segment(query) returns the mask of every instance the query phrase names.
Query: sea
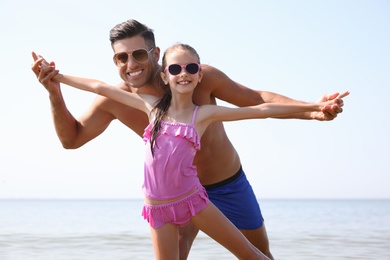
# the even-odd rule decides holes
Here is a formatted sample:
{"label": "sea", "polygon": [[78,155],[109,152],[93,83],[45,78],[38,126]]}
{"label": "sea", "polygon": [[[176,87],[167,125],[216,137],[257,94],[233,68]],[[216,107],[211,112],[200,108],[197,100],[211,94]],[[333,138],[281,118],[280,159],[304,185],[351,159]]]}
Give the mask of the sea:
{"label": "sea", "polygon": [[[142,200],[0,200],[0,260],[119,260],[154,259],[148,224],[141,216]],[[367,260],[372,259],[390,260],[390,200],[298,200],[266,199],[259,201],[265,220],[271,251],[276,259],[300,260],[335,259]],[[188,259],[236,259],[231,253],[200,231],[195,240]]]}

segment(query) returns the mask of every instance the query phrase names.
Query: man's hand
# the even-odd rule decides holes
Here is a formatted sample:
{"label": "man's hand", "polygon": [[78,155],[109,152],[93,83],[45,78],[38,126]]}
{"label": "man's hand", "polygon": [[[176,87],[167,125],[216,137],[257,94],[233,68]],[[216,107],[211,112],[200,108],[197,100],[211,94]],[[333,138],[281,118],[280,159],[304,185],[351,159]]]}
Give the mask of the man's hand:
{"label": "man's hand", "polygon": [[349,91],[345,91],[347,92],[341,93],[343,94],[337,93],[326,95],[325,95],[317,102],[324,102],[329,101],[333,99],[335,104],[326,106],[323,108],[321,112],[312,112],[311,115],[312,118],[321,121],[330,121],[337,117],[338,114],[343,112],[343,109],[344,103],[342,98],[347,96],[350,94]]}

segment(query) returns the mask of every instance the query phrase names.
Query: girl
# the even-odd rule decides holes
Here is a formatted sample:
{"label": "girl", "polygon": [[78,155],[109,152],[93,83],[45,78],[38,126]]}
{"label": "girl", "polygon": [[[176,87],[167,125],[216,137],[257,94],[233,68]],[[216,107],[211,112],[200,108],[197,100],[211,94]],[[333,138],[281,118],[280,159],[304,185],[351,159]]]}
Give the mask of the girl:
{"label": "girl", "polygon": [[333,104],[334,101],[319,103],[297,104],[263,104],[255,106],[239,108],[230,108],[212,105],[197,106],[192,100],[192,95],[197,83],[201,81],[202,75],[199,56],[191,46],[184,44],[175,44],[166,50],[163,57],[161,77],[165,85],[165,93],[161,99],[153,95],[131,93],[96,80],[81,78],[58,74],[55,79],[65,84],[102,95],[143,111],[148,115],[150,122],[144,133],[144,140],[146,144],[146,155],[144,165],[144,178],[143,191],[145,195],[145,202],[142,213],[143,217],[149,222],[155,255],[157,259],[179,259],[179,253],[178,226],[185,225],[190,222],[230,251],[240,259],[268,259],[244,237],[238,229],[209,201],[205,190],[199,181],[193,161],[197,151],[200,150],[200,140],[207,127],[213,122],[272,117],[302,112],[315,111],[321,111],[322,107]]}

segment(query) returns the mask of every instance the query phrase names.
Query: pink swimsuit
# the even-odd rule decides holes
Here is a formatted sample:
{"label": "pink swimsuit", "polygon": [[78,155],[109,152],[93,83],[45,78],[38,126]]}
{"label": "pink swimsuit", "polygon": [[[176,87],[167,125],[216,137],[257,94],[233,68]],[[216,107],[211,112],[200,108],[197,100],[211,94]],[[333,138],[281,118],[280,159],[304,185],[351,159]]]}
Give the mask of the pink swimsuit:
{"label": "pink swimsuit", "polygon": [[162,121],[160,131],[154,146],[154,158],[151,152],[150,146],[151,130],[153,126],[153,120],[146,128],[144,134],[144,140],[146,143],[146,156],[144,166],[144,179],[143,190],[146,197],[153,200],[168,200],[177,198],[186,194],[190,195],[169,203],[156,205],[144,204],[142,215],[149,222],[152,227],[157,228],[162,226],[166,223],[171,223],[182,226],[188,223],[193,216],[205,208],[209,202],[206,191],[201,184],[197,176],[196,166],[193,165],[193,160],[198,150],[200,150],[200,140],[194,124],[194,122],[198,108],[198,105],[194,111],[191,124],[181,123],[175,123]]}

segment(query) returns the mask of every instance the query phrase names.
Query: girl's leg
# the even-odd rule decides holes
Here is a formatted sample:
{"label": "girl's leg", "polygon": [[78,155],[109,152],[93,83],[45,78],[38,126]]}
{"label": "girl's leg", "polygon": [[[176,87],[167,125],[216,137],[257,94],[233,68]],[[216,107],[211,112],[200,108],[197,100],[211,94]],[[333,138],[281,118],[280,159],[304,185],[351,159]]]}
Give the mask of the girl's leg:
{"label": "girl's leg", "polygon": [[199,229],[196,227],[191,223],[190,223],[184,227],[178,227],[179,237],[179,247],[180,259],[183,260],[187,259],[190,252],[190,250],[194,240],[196,237],[198,233]]}
{"label": "girl's leg", "polygon": [[165,224],[163,227],[157,228],[150,227],[151,235],[155,256],[157,260],[168,259],[173,259],[171,260],[179,259],[179,251],[178,230],[176,225],[170,224]]}
{"label": "girl's leg", "polygon": [[263,223],[262,227],[252,230],[240,230],[244,235],[253,245],[259,249],[268,257],[272,260],[274,260],[272,253],[270,251],[269,242],[266,229],[265,227],[265,223]]}
{"label": "girl's leg", "polygon": [[259,259],[270,260],[263,253],[251,244],[239,230],[216,208],[214,204],[210,203],[204,210],[203,210],[194,216],[191,220],[192,223],[205,233],[215,240],[234,254],[237,258],[242,259]]}

